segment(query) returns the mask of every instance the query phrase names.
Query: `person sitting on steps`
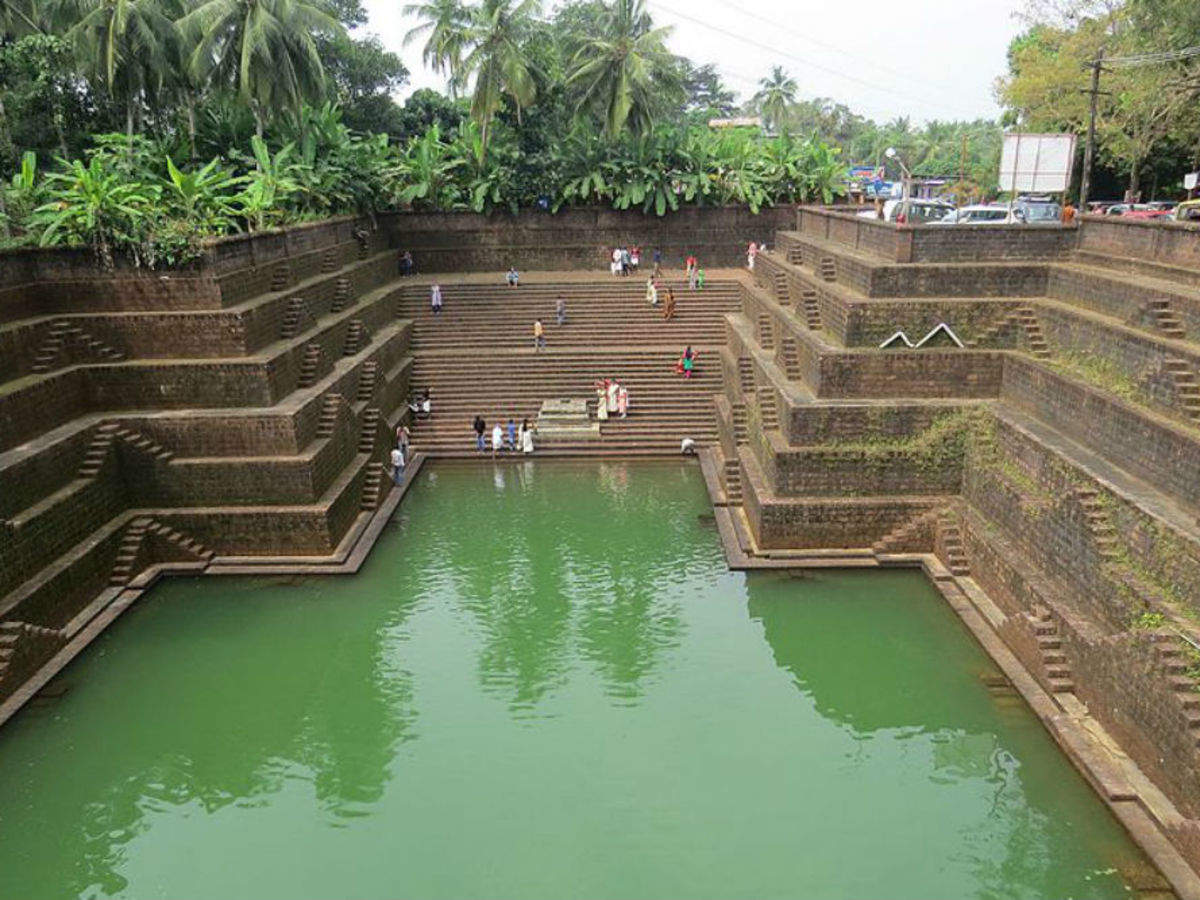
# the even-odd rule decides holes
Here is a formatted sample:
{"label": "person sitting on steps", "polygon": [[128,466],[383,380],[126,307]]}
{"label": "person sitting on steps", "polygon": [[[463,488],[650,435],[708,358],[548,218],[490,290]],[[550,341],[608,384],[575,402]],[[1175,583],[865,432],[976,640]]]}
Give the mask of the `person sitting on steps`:
{"label": "person sitting on steps", "polygon": [[506,282],[511,287],[517,287],[519,284],[519,273],[515,267],[516,266],[511,266],[506,275]]}

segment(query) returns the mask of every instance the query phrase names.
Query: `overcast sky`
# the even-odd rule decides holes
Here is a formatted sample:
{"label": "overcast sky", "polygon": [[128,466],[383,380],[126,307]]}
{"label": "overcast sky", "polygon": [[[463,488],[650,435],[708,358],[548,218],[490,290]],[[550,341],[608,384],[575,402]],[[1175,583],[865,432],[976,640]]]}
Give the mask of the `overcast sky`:
{"label": "overcast sky", "polygon": [[[1021,0],[852,0],[843,4],[826,0],[739,0],[732,4],[711,0],[647,0],[656,23],[674,25],[669,47],[699,64],[716,63],[727,84],[745,100],[755,91],[755,83],[775,64],[783,65],[798,83],[802,97],[827,96],[879,121],[906,114],[915,120],[992,117],[999,113],[991,92],[994,79],[1004,72],[1006,45],[1021,27],[1014,14]],[[412,74],[404,95],[419,87],[445,88],[442,80],[420,63],[420,42],[403,47],[403,35],[416,23],[400,14],[405,0],[366,0],[370,26],[388,48],[400,54]]]}

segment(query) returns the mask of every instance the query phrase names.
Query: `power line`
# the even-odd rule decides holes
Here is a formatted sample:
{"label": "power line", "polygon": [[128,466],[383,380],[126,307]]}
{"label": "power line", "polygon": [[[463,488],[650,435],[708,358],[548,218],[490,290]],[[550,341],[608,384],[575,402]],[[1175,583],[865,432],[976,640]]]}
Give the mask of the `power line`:
{"label": "power line", "polygon": [[[788,34],[815,46],[853,59],[856,64],[864,65],[891,76],[904,79],[910,82],[914,81],[911,74],[901,72],[845,49],[816,39],[797,30],[787,27],[772,19],[725,1],[723,6],[746,17],[757,19],[772,26],[774,30]],[[922,83],[940,90],[944,88],[923,80]]]}
{"label": "power line", "polygon": [[[910,101],[915,101],[925,104],[928,98],[918,96],[848,74],[843,71],[822,65],[789,53],[724,28],[715,26],[703,20],[668,7],[656,0],[650,0],[649,5],[669,14],[707,29],[727,38],[735,40],[773,54],[778,57],[794,61],[842,79],[855,83],[872,90],[891,94]],[[968,114],[960,110],[956,114],[960,116],[969,115],[973,118],[978,118],[978,114]]]}

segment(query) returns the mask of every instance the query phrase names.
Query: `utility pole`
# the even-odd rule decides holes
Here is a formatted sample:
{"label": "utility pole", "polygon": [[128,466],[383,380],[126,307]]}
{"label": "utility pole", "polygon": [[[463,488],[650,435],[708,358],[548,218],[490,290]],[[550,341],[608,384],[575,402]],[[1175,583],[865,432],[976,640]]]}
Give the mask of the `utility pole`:
{"label": "utility pole", "polygon": [[1102,93],[1099,89],[1100,74],[1103,70],[1104,49],[1100,48],[1096,59],[1086,65],[1091,71],[1091,88],[1080,92],[1090,94],[1089,120],[1079,198],[1079,211],[1086,214],[1095,150],[1095,128],[1097,112],[1098,98]]}

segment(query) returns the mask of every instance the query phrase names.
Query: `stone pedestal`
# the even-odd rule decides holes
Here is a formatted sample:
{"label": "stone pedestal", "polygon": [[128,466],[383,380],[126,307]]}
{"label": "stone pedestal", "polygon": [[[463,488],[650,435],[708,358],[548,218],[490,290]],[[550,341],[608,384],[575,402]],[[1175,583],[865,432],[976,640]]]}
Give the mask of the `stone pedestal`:
{"label": "stone pedestal", "polygon": [[599,423],[591,420],[589,416],[586,399],[565,398],[544,401],[537,419],[537,436],[539,441],[543,443],[565,440],[598,439],[600,435]]}

